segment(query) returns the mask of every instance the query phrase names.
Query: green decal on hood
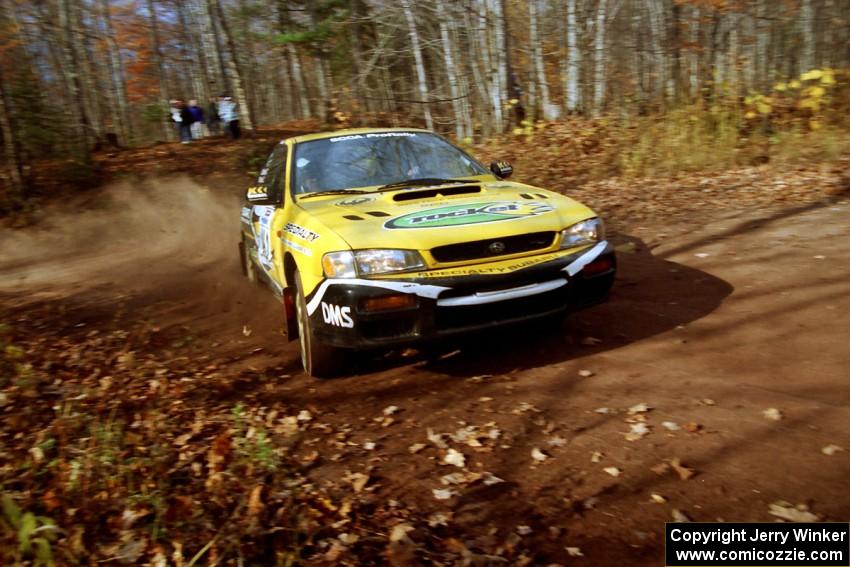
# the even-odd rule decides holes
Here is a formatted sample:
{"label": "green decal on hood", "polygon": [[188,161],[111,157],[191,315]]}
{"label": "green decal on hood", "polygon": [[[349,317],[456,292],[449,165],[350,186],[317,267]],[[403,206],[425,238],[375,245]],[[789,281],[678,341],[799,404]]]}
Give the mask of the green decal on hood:
{"label": "green decal on hood", "polygon": [[548,204],[534,201],[516,202],[495,202],[445,206],[407,214],[387,221],[384,226],[389,229],[432,228],[484,223],[516,219],[544,214],[553,211],[554,207]]}

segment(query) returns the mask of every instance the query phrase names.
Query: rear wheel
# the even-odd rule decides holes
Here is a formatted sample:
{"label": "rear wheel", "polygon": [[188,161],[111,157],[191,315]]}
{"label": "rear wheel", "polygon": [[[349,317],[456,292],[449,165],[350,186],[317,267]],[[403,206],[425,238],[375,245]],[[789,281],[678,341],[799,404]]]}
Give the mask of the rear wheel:
{"label": "rear wheel", "polygon": [[328,378],[338,375],[344,366],[346,351],[342,349],[321,342],[315,338],[311,324],[299,274],[296,270],[293,279],[296,286],[295,304],[299,338],[300,352],[303,366],[306,374],[319,378]]}

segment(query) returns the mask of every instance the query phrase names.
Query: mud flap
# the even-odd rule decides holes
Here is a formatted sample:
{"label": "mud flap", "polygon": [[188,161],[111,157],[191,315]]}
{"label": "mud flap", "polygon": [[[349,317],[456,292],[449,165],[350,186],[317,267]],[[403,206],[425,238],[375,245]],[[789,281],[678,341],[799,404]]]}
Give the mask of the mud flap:
{"label": "mud flap", "polygon": [[298,290],[293,286],[283,288],[282,297],[282,301],[284,309],[285,331],[288,341],[292,341],[298,338],[298,326],[296,318],[295,301],[295,294]]}

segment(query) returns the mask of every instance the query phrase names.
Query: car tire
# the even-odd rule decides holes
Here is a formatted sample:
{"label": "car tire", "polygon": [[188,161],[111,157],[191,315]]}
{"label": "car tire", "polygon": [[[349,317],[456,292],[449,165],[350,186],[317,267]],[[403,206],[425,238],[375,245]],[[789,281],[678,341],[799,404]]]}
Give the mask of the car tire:
{"label": "car tire", "polygon": [[325,344],[315,338],[308,313],[306,301],[303,291],[299,273],[295,271],[293,279],[296,287],[295,300],[296,317],[298,329],[300,353],[303,367],[308,375],[318,378],[329,378],[339,375],[344,365],[346,352],[344,349]]}
{"label": "car tire", "polygon": [[252,261],[250,256],[247,239],[243,236],[239,246],[242,272],[252,284],[259,285],[259,279],[257,270]]}

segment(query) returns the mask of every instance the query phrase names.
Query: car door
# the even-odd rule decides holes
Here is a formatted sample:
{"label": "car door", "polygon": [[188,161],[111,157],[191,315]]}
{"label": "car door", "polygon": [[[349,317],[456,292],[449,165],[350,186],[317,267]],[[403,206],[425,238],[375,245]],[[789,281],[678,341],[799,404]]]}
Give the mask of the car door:
{"label": "car door", "polygon": [[258,260],[261,267],[270,277],[274,272],[273,219],[277,210],[283,206],[283,194],[284,174],[286,162],[286,144],[280,143],[270,155],[258,177],[256,186],[249,190],[249,200],[251,194],[262,197],[259,204],[253,204],[251,211],[251,224]]}

